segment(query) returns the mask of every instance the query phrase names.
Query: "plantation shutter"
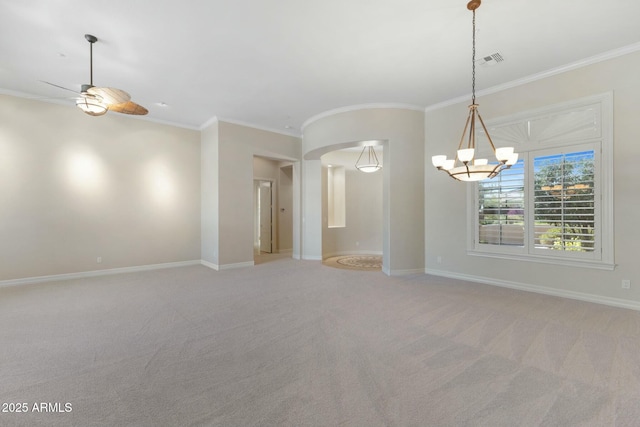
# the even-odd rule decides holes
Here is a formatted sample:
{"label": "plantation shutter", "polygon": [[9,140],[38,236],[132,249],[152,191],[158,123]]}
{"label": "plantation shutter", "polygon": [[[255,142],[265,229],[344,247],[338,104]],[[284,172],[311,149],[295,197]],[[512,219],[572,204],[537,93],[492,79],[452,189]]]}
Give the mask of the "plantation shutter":
{"label": "plantation shutter", "polygon": [[534,245],[535,249],[580,252],[594,252],[595,211],[594,150],[536,156],[533,161],[534,173],[534,195],[533,199],[534,217]]}
{"label": "plantation shutter", "polygon": [[479,182],[478,187],[478,240],[479,244],[514,246],[524,247],[524,160],[519,160],[515,165],[499,174],[495,178]]}

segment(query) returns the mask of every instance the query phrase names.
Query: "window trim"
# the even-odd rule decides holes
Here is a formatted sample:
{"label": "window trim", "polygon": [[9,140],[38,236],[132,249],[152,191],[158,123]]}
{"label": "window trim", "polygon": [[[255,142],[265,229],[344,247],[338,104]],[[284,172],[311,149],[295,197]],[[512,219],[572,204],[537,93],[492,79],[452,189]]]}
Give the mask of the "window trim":
{"label": "window trim", "polygon": [[[470,183],[467,187],[467,254],[474,256],[581,267],[609,270],[615,270],[614,253],[613,146],[613,92],[600,94],[498,118],[486,122],[488,128],[498,125],[503,126],[520,122],[541,119],[550,115],[573,111],[590,106],[599,107],[600,113],[600,136],[596,138],[582,138],[575,140],[548,141],[523,144],[520,154],[525,163],[525,222],[524,247],[492,245],[481,245],[476,241],[479,234],[478,207],[478,183]],[[589,146],[593,147],[595,157],[597,164],[598,177],[593,184],[597,186],[596,203],[601,208],[596,211],[596,220],[599,226],[599,239],[600,253],[594,253],[593,257],[575,257],[570,254],[557,252],[551,255],[545,255],[531,247],[532,200],[533,176],[529,171],[530,165],[536,152],[544,152],[556,148],[560,150]]]}

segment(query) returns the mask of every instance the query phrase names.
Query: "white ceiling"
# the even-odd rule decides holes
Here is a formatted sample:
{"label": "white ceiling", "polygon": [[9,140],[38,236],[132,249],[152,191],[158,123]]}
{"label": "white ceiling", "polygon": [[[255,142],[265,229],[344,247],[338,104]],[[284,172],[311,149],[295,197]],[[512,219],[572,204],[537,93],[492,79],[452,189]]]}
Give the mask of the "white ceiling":
{"label": "white ceiling", "polygon": [[[298,135],[305,120],[326,111],[359,104],[394,103],[425,107],[470,94],[471,42],[471,13],[466,8],[467,0],[91,0],[0,0],[0,92],[37,97],[65,97],[68,93],[40,82],[47,81],[76,90],[89,79],[89,47],[83,35],[90,32],[100,40],[94,47],[94,84],[128,90],[134,101],[150,109],[148,119],[198,128],[214,117]],[[477,67],[477,90],[489,88],[619,49],[636,51],[640,45],[639,0],[485,0],[477,13],[477,57],[500,52],[506,60],[495,67]]]}

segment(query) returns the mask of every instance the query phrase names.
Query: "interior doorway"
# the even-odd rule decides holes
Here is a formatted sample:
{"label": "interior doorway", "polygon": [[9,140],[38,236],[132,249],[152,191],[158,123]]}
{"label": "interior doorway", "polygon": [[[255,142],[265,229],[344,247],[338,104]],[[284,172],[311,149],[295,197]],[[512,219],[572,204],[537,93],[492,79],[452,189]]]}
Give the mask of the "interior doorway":
{"label": "interior doorway", "polygon": [[294,207],[295,185],[294,163],[286,161],[258,156],[254,156],[253,185],[253,202],[254,237],[253,241],[254,265],[273,261],[281,257],[293,256],[294,236]]}
{"label": "interior doorway", "polygon": [[254,250],[257,254],[264,253],[273,253],[273,185],[272,181],[266,180],[254,180],[254,195],[255,199],[254,220]]}
{"label": "interior doorway", "polygon": [[[384,168],[368,173],[357,169],[356,165],[368,148],[375,150],[377,160],[383,167],[384,157],[384,145],[361,145],[353,147],[345,147],[325,153],[321,157],[322,236],[321,247],[323,261],[338,257],[345,257],[344,262],[356,263],[348,267],[362,267],[365,263],[368,270],[374,266],[378,269],[379,258],[383,255],[384,241]],[[357,260],[353,257],[364,257]]]}

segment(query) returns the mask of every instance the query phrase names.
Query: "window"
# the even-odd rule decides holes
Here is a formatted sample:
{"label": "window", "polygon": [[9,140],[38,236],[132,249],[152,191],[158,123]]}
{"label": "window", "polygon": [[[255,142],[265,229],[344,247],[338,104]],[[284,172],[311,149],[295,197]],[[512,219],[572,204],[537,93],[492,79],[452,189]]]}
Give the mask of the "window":
{"label": "window", "polygon": [[594,150],[538,156],[533,159],[534,181],[533,207],[534,217],[534,248],[544,250],[586,252],[593,252],[595,248],[594,234],[595,228]]}
{"label": "window", "polygon": [[480,182],[478,187],[479,239],[479,244],[498,245],[508,245],[522,247],[524,243],[524,171],[523,161],[519,160],[516,164],[493,179]]}
{"label": "window", "polygon": [[489,131],[496,146],[514,145],[521,158],[516,164],[493,179],[479,182],[471,186],[469,202],[473,208],[469,210],[469,253],[473,255],[490,256],[609,269],[613,269],[612,136],[612,94],[607,94],[488,122]]}

